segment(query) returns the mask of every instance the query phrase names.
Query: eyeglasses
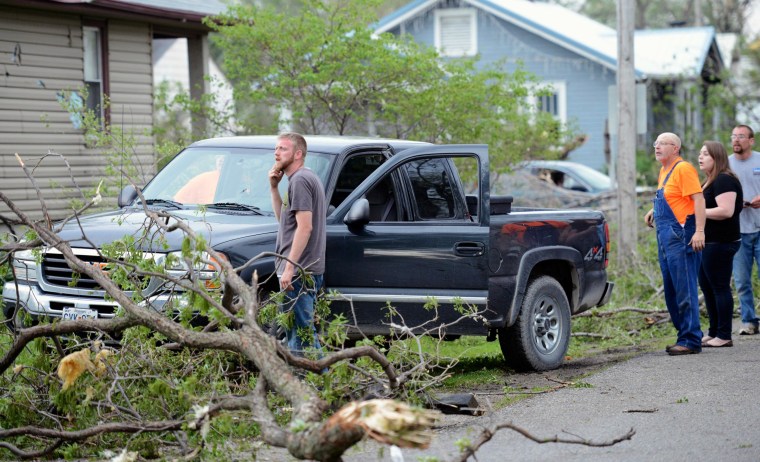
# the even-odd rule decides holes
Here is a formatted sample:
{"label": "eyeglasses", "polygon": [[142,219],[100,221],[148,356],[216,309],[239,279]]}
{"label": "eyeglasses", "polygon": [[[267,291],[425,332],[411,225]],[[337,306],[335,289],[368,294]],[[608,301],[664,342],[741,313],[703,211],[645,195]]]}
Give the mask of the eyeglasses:
{"label": "eyeglasses", "polygon": [[675,146],[675,143],[669,142],[656,141],[653,143],[653,147],[655,147],[655,148],[661,145],[671,145]]}
{"label": "eyeglasses", "polygon": [[742,140],[750,138],[746,135],[742,134],[733,134],[730,136],[731,140],[737,140],[735,139]]}

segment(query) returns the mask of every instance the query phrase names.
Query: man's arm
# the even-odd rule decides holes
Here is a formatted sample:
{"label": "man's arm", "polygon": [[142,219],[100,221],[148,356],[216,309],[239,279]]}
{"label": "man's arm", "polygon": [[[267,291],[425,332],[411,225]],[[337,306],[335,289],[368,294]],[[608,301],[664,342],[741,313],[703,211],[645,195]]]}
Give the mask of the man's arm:
{"label": "man's arm", "polygon": [[696,229],[690,243],[692,247],[695,251],[700,251],[704,248],[705,242],[705,236],[704,232],[706,220],[705,201],[703,194],[701,192],[690,195],[694,201],[695,213]]}
{"label": "man's arm", "polygon": [[278,222],[280,221],[280,216],[283,203],[282,199],[279,192],[278,186],[283,176],[283,172],[274,167],[269,171],[268,176],[270,184],[270,192],[272,205],[275,216]]}
{"label": "man's arm", "polygon": [[651,209],[645,214],[644,219],[645,223],[648,227],[653,228],[654,226],[653,213],[653,209]]}
{"label": "man's arm", "polygon": [[298,262],[308,243],[312,232],[312,211],[295,211],[296,224],[296,228],[288,257],[290,261],[287,261],[282,275],[280,278],[280,285],[282,289],[292,290],[292,281],[295,274],[295,266],[292,262]]}

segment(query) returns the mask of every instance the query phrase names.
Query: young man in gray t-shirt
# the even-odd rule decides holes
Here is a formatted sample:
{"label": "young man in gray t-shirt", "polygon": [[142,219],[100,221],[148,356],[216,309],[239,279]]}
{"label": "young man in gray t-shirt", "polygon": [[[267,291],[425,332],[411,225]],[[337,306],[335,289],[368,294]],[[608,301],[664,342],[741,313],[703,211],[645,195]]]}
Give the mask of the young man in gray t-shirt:
{"label": "young man in gray t-shirt", "polygon": [[731,168],[737,175],[740,181],[745,202],[740,217],[741,247],[734,257],[733,274],[741,310],[742,327],[739,332],[740,335],[751,335],[759,333],[758,325],[760,321],[755,312],[752,285],[752,272],[755,262],[760,268],[760,153],[752,150],[754,143],[754,132],[748,125],[738,125],[732,130],[731,141],[734,155],[729,156],[729,164]]}
{"label": "young man in gray t-shirt", "polygon": [[[307,150],[305,138],[298,133],[284,133],[278,137],[275,149],[275,164],[269,173],[270,188],[273,210],[279,223],[279,229],[275,252],[288,258],[278,258],[276,264],[280,287],[287,294],[284,309],[292,309],[295,317],[294,327],[287,332],[289,349],[296,354],[301,354],[307,348],[321,349],[314,324],[314,306],[317,294],[323,284],[323,275],[325,267],[326,235],[326,205],[323,185],[315,173],[303,165]],[[284,174],[288,176],[288,193],[285,207],[278,186]],[[309,276],[306,281],[298,275],[296,264],[302,268]],[[304,336],[303,331],[312,333]]]}

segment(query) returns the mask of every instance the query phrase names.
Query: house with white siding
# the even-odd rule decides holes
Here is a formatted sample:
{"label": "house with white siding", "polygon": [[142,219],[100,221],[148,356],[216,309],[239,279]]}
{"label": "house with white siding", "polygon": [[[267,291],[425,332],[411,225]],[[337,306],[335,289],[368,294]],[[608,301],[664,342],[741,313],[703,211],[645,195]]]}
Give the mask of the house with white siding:
{"label": "house with white siding", "polygon": [[[34,167],[34,177],[53,219],[69,214],[76,187],[86,189],[96,185],[103,176],[106,163],[102,150],[90,147],[77,121],[58,103],[61,95],[87,88],[88,98],[80,100],[82,105],[100,112],[102,120],[127,132],[139,134],[133,158],[149,175],[155,172],[154,140],[148,134],[153,125],[153,40],[164,38],[186,38],[189,86],[194,97],[208,90],[208,27],[202,23],[203,18],[226,10],[226,5],[217,0],[0,0],[0,157],[0,190],[24,212],[35,218],[42,218],[40,203],[33,185],[19,166],[16,154],[30,167]],[[0,216],[10,217],[8,206],[0,202]],[[107,98],[111,106],[101,105]]]}
{"label": "house with white siding", "polygon": [[[188,54],[188,41],[184,38],[158,38],[153,40],[153,78],[154,88],[165,82],[169,82],[169,94],[171,98],[180,92],[187,93],[191,88],[189,71]],[[215,98],[213,103],[216,110],[225,114],[234,103],[233,89],[231,84],[214,59],[209,56],[208,69],[208,75],[210,79],[208,91],[214,94]],[[234,135],[234,120],[232,120],[229,127],[220,134],[225,136]],[[191,118],[189,113],[184,115],[183,124],[189,128]]]}

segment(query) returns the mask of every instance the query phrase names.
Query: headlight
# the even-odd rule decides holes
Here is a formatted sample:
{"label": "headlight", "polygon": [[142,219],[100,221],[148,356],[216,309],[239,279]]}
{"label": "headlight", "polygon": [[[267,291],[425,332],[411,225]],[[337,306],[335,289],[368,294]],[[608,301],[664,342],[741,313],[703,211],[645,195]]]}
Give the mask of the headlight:
{"label": "headlight", "polygon": [[[198,274],[198,277],[203,283],[207,289],[218,289],[222,286],[223,280],[223,274],[221,271],[221,266],[217,260],[213,258],[206,252],[201,252],[200,261],[195,264],[192,270]],[[168,273],[173,276],[178,277],[182,277],[191,271],[180,251],[167,254],[165,261],[165,266]],[[221,258],[228,262],[228,258],[225,255],[218,253]]]}
{"label": "headlight", "polygon": [[31,250],[21,250],[23,251],[18,251],[13,254],[12,265],[14,276],[17,281],[35,282],[38,280],[37,271],[37,263],[36,258]]}

